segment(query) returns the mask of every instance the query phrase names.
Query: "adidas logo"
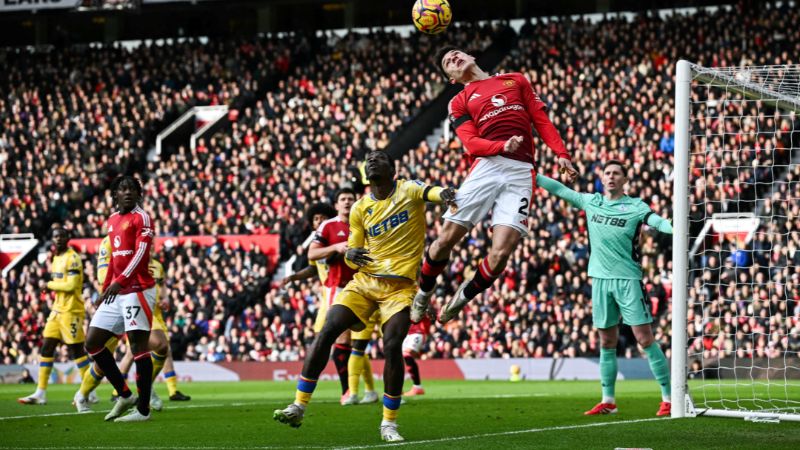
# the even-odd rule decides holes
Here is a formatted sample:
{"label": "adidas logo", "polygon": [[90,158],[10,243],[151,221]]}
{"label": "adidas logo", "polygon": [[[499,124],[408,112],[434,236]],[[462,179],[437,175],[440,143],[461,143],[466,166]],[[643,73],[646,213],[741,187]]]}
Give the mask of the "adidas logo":
{"label": "adidas logo", "polygon": [[345,232],[340,230],[337,234],[337,236],[342,237],[346,236]]}
{"label": "adidas logo", "polygon": [[469,97],[468,102],[481,96],[481,95],[477,93],[474,93]]}
{"label": "adidas logo", "polygon": [[131,320],[130,324],[128,325],[131,326],[136,326],[137,324],[138,323],[134,320]]}

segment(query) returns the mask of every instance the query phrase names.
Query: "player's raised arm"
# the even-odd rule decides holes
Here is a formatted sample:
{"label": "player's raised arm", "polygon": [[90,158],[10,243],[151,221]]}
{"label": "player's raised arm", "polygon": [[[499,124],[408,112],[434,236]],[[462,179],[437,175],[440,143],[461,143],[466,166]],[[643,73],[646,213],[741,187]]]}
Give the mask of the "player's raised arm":
{"label": "player's raised arm", "polygon": [[537,184],[550,193],[565,200],[577,208],[584,209],[585,205],[584,195],[565,186],[561,183],[553,179],[538,173],[536,179]]}
{"label": "player's raised arm", "polygon": [[523,75],[519,74],[518,77],[522,92],[522,96],[526,104],[526,109],[537,132],[547,146],[553,150],[558,159],[558,163],[562,172],[566,172],[572,182],[579,175],[572,165],[571,160],[571,155],[567,150],[563,141],[558,131],[548,117],[546,106],[534,92],[530,83]]}
{"label": "player's raised arm", "polygon": [[432,203],[445,204],[455,211],[457,207],[455,200],[456,191],[452,187],[443,188],[445,187],[425,185],[422,181],[414,180],[407,184],[410,197]]}
{"label": "player's raised arm", "polygon": [[63,292],[71,292],[79,288],[82,283],[82,264],[79,256],[76,253],[71,256],[66,272],[61,280],[52,280],[47,283],[47,288],[54,291]]}
{"label": "player's raised arm", "polygon": [[673,234],[673,230],[672,226],[671,221],[656,214],[651,211],[645,218],[645,223],[649,226],[657,230],[662,233],[669,234]]}

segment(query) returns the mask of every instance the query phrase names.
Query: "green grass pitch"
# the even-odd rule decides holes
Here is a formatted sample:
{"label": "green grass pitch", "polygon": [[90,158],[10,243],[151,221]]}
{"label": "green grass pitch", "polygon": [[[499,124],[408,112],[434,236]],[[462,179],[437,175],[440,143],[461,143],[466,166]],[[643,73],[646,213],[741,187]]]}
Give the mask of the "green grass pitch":
{"label": "green grass pitch", "polygon": [[[399,416],[400,432],[408,440],[398,446],[413,448],[604,449],[639,447],[657,449],[757,449],[773,448],[800,449],[800,422],[753,423],[738,419],[706,418],[675,420],[655,417],[660,399],[655,381],[620,381],[617,387],[618,415],[588,417],[581,414],[599,400],[598,382],[542,382],[430,381],[425,383],[427,395],[409,400],[401,407]],[[102,416],[110,409],[108,384],[103,384],[98,391],[102,400],[91,414],[77,415],[70,403],[76,386],[54,385],[48,391],[48,404],[44,406],[20,406],[15,400],[34,391],[34,385],[0,385],[0,448],[76,449],[110,448],[119,449],[176,448],[364,448],[392,446],[381,442],[378,431],[382,408],[376,404],[341,407],[338,403],[338,382],[321,382],[300,429],[294,429],[272,421],[272,411],[289,403],[294,397],[294,382],[241,382],[236,383],[182,383],[180,389],[193,397],[192,401],[183,403],[165,401],[165,409],[159,413],[154,412],[150,422],[131,424],[105,423]],[[166,398],[165,385],[157,384],[158,392]]]}

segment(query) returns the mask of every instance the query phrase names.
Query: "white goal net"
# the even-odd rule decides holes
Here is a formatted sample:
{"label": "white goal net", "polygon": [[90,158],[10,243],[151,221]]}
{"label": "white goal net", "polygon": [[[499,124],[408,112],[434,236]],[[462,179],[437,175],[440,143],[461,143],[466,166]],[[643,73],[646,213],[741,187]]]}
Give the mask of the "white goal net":
{"label": "white goal net", "polygon": [[675,147],[672,337],[673,417],[708,415],[741,417],[757,420],[800,420],[800,165],[800,65],[708,68],[681,61],[676,68]]}

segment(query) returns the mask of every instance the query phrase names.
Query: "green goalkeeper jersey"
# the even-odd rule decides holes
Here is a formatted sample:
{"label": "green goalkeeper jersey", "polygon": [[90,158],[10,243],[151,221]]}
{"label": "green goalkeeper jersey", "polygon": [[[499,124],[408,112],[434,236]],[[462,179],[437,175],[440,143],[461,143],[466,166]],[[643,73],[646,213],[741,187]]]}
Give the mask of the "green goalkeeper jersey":
{"label": "green goalkeeper jersey", "polygon": [[537,175],[537,184],[549,192],[563,199],[586,212],[589,235],[590,255],[588,273],[591,278],[641,280],[642,276],[639,249],[639,238],[641,226],[646,224],[662,232],[672,234],[672,227],[669,221],[653,213],[649,206],[640,199],[626,196],[613,200],[609,200],[599,193],[585,194],[577,192],[546,176]]}

